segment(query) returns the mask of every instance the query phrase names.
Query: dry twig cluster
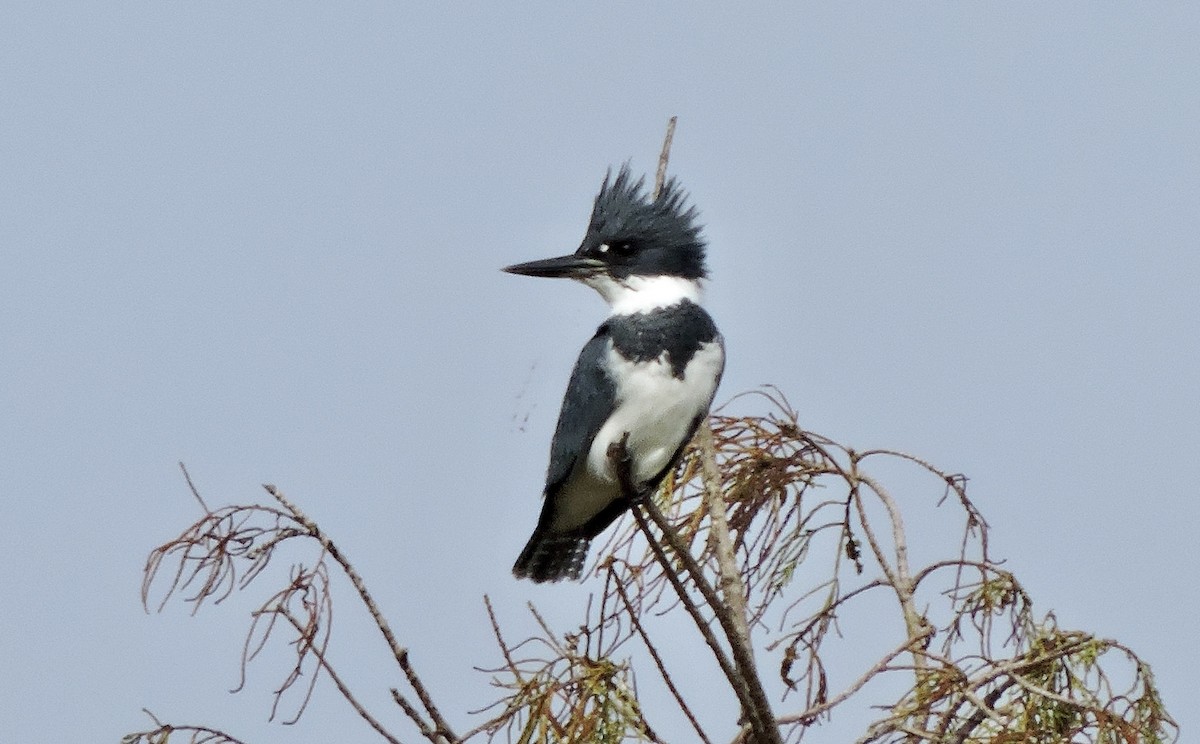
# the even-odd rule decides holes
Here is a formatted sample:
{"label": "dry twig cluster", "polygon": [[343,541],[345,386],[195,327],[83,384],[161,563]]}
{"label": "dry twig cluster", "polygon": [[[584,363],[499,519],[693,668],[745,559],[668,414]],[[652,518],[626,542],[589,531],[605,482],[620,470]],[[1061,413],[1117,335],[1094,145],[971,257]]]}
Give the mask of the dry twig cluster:
{"label": "dry twig cluster", "polygon": [[[989,554],[987,523],[966,492],[966,479],[899,452],[857,451],[800,428],[796,414],[777,390],[756,393],[771,409],[763,416],[714,415],[710,438],[698,437],[673,476],[615,531],[592,569],[597,586],[583,623],[572,632],[555,631],[530,607],[538,632],[516,643],[506,638],[490,600],[486,606],[503,662],[487,671],[502,697],[476,714],[483,719],[460,736],[449,726],[342,550],[276,488],[266,487],[275,504],[210,508],[195,494],[206,513],[182,534],[151,552],[142,589],[146,605],[160,608],[177,595],[197,609],[250,586],[286,542],[301,540],[312,545],[314,560],[293,566],[289,580],[254,611],[242,653],[243,670],[278,632],[287,633],[296,661],[276,690],[271,716],[296,721],[323,675],[386,742],[402,741],[359,702],[332,664],[330,572],[336,569],[347,575],[412,689],[390,691],[422,737],[435,744],[483,738],[525,742],[662,740],[635,682],[634,668],[661,679],[666,703],[678,709],[691,726],[685,737],[713,743],[731,724],[688,704],[687,670],[697,663],[694,655],[673,659],[660,638],[662,615],[686,612],[743,711],[735,739],[746,741],[799,741],[814,725],[885,676],[905,676],[910,688],[897,699],[879,701],[885,714],[865,728],[861,742],[1167,742],[1178,733],[1158,696],[1149,667],[1121,643],[1058,627],[1052,615],[1039,618],[1018,579]],[[905,462],[925,475],[946,523],[958,525],[952,552],[913,566],[899,502],[866,469],[874,460]],[[888,598],[898,628],[893,646],[868,667],[850,674],[829,657],[842,623],[873,596]],[[173,727],[156,722],[157,728],[131,735],[128,743],[165,741],[166,732],[189,733],[192,742],[238,742],[233,736],[202,727]]]}

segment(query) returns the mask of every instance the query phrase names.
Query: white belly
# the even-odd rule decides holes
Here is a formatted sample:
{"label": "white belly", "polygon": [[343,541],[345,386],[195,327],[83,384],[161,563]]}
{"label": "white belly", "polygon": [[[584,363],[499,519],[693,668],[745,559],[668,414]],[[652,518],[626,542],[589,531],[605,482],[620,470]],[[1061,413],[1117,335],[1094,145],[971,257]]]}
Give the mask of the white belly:
{"label": "white belly", "polygon": [[723,364],[723,350],[718,342],[704,344],[695,354],[685,369],[683,379],[674,376],[671,365],[663,358],[649,362],[629,362],[613,352],[611,358],[613,374],[618,382],[616,392],[616,409],[597,435],[588,454],[587,469],[600,480],[615,485],[616,475],[608,454],[608,447],[629,432],[628,449],[633,461],[633,478],[639,485],[653,478],[666,467],[687,436],[696,417],[706,413],[713,397]]}
{"label": "white belly", "polygon": [[685,369],[683,379],[674,376],[671,365],[663,359],[647,362],[628,362],[610,350],[612,369],[617,382],[615,410],[595,438],[585,460],[577,465],[559,497],[559,508],[554,523],[556,529],[567,530],[583,526],[621,495],[615,471],[608,453],[609,446],[629,432],[628,449],[633,461],[632,472],[636,484],[640,486],[653,478],[667,466],[690,432],[693,421],[708,412],[722,370],[724,357],[719,341],[702,345]]}

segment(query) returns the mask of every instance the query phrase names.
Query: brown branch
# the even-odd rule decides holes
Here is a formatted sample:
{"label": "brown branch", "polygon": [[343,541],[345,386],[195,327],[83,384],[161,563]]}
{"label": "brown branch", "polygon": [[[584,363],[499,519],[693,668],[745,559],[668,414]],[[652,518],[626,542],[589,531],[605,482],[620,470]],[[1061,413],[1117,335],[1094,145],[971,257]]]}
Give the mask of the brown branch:
{"label": "brown branch", "polygon": [[[137,744],[143,740],[149,744],[158,744],[167,742],[172,733],[192,733],[191,741],[195,744],[200,744],[204,742],[214,742],[214,744],[247,744],[241,740],[221,730],[204,726],[192,725],[176,725],[164,723],[147,708],[142,708],[143,712],[154,722],[157,728],[151,730],[132,733],[121,737],[120,744]],[[202,734],[204,738],[198,738]]]}
{"label": "brown branch", "polygon": [[[235,692],[245,686],[248,665],[262,652],[269,640],[280,617],[288,619],[300,635],[292,644],[295,648],[296,661],[290,673],[275,691],[271,714],[272,721],[278,713],[285,694],[305,676],[304,663],[310,651],[319,657],[328,646],[332,616],[332,604],[329,588],[328,570],[322,557],[311,570],[295,567],[289,584],[267,600],[260,608],[252,613],[253,620],[244,641],[240,663],[241,678]],[[304,713],[320,678],[319,673],[310,675],[294,715],[283,722],[287,724],[295,723]],[[301,604],[306,619],[302,627],[287,610],[295,600]]]}
{"label": "brown branch", "polygon": [[882,485],[869,476],[858,471],[856,461],[853,472],[857,480],[865,484],[874,492],[886,509],[892,526],[893,548],[896,558],[896,575],[897,591],[902,593],[900,600],[907,605],[912,605],[912,584],[910,567],[908,559],[907,541],[902,516],[896,503]]}
{"label": "brown branch", "polygon": [[396,688],[389,688],[393,700],[414,723],[417,727],[420,734],[435,744],[440,744],[446,741],[442,736],[425,721],[420,711]]}
{"label": "brown branch", "polygon": [[489,596],[485,594],[484,599],[485,606],[491,625],[494,635],[504,657],[509,670],[513,673],[518,682],[522,682],[518,666],[512,657],[511,652],[503,637]]}
{"label": "brown branch", "polygon": [[409,662],[407,648],[401,646],[358,572],[333,541],[305,514],[272,484],[264,484],[265,490],[283,506],[323,547],[344,572],[357,592],[389,647],[395,660],[403,672],[432,721],[432,727],[422,720],[413,719],[420,729],[432,729],[448,741],[458,740],[451,728],[441,715],[420,678]]}
{"label": "brown branch", "polygon": [[[661,519],[660,530],[667,523],[648,498],[643,498],[633,482],[631,468],[632,462],[627,449],[629,435],[627,431],[620,440],[611,444],[607,454],[612,462],[623,497],[635,504],[631,510],[638,526],[659,563],[665,576],[676,592],[682,605],[692,618],[744,708],[749,709],[751,701],[748,689],[713,633],[709,624],[703,617],[645,518],[647,514],[658,523]],[[662,534],[669,539],[674,536],[676,543],[673,547],[681,561],[695,563],[689,552],[678,545],[678,539],[668,527]]]}
{"label": "brown branch", "polygon": [[776,723],[780,725],[799,723],[806,725],[818,716],[837,706],[860,690],[864,685],[877,675],[887,670],[891,662],[898,656],[913,649],[918,642],[923,642],[925,638],[933,633],[933,627],[927,626],[923,634],[915,638],[906,640],[883,657],[839,694],[800,713],[786,715],[776,719]]}
{"label": "brown branch", "polygon": [[[328,661],[322,651],[314,644],[306,644],[334,683],[340,693],[357,713],[378,733],[391,744],[402,744],[399,740],[386,730],[355,697]],[[306,637],[306,630],[293,615],[282,607],[277,612],[281,615],[301,634],[301,641]]]}
{"label": "brown branch", "polygon": [[[650,499],[644,499],[641,505],[660,531],[689,574],[693,584],[700,592],[722,629],[730,648],[738,691],[744,690],[744,712],[753,724],[758,744],[783,743],[777,728],[771,722],[775,720],[747,644],[743,641],[728,608],[722,601],[687,548],[680,539],[674,529]],[[673,577],[669,565],[664,563],[664,570]],[[649,532],[643,528],[649,540]]]}
{"label": "brown branch", "polygon": [[[674,683],[654,645],[641,624],[621,581],[616,579],[613,584],[625,607],[633,628],[642,640],[655,664],[665,684],[686,717],[702,741],[706,744],[712,744]],[[610,566],[609,570],[610,576],[613,570]]]}
{"label": "brown branch", "polygon": [[673,565],[655,536],[641,510],[634,508],[632,512],[639,528],[646,537],[650,548],[663,569],[664,575],[675,590],[683,607],[692,618],[706,643],[712,651],[717,662],[744,707],[749,705],[750,698],[745,686],[722,647],[677,574]]}
{"label": "brown branch", "polygon": [[956,730],[952,740],[954,744],[964,744],[970,736],[983,722],[985,718],[991,718],[995,721],[996,715],[992,708],[1009,687],[1016,683],[1010,678],[995,688],[981,701],[971,701],[976,708],[975,713]]}
{"label": "brown branch", "polygon": [[483,732],[488,731],[499,724],[511,718],[515,712],[521,709],[522,705],[517,703],[510,703],[503,712],[496,716],[468,731],[456,742],[465,742]]}
{"label": "brown branch", "polygon": [[[926,635],[924,630],[929,623],[916,608],[914,602],[914,586],[908,559],[906,537],[902,518],[898,506],[881,484],[858,470],[858,459],[852,452],[851,476],[854,480],[855,502],[861,524],[878,562],[888,578],[901,606],[906,626],[907,635],[911,639]],[[870,527],[858,483],[866,484],[884,506],[891,521],[895,567],[890,567],[876,536]],[[923,665],[923,658],[918,654],[914,654],[914,661],[919,670]]]}
{"label": "brown branch", "polygon": [[653,197],[657,198],[665,181],[671,147],[678,117],[673,115],[669,120],[662,148],[660,152],[656,174]]}
{"label": "brown branch", "polygon": [[711,427],[706,419],[696,435],[702,469],[703,491],[703,503],[708,512],[710,521],[710,535],[717,564],[721,596],[729,609],[731,618],[741,640],[752,658],[753,653],[747,617],[746,594],[737,565],[735,549],[730,534],[724,498],[721,487],[721,476],[717,466],[715,444]]}
{"label": "brown branch", "polygon": [[[650,498],[635,486],[631,472],[632,461],[627,448],[629,435],[627,431],[620,440],[611,444],[607,453],[612,463],[624,498],[637,505],[632,511],[671,584],[717,658],[743,706],[745,715],[750,719],[758,744],[782,744],[782,739],[754,664],[753,658],[731,615],[728,607],[720,598],[687,547]],[[679,577],[648,526],[646,516],[652,520],[687,572],[721,627],[732,654],[732,667]]]}
{"label": "brown branch", "polygon": [[184,463],[181,460],[178,464],[185,478],[185,481],[192,495],[199,503],[206,514],[211,514],[212,510],[208,506],[200,494],[193,481]]}

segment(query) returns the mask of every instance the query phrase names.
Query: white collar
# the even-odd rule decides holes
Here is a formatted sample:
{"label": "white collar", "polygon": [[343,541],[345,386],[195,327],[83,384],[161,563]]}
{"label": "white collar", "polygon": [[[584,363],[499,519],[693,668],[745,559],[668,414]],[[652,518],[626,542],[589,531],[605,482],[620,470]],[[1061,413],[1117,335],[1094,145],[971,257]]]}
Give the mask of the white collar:
{"label": "white collar", "polygon": [[631,276],[624,279],[617,279],[606,274],[597,274],[580,280],[595,290],[609,303],[613,316],[648,312],[656,309],[669,307],[686,300],[699,304],[702,296],[700,281],[676,276]]}

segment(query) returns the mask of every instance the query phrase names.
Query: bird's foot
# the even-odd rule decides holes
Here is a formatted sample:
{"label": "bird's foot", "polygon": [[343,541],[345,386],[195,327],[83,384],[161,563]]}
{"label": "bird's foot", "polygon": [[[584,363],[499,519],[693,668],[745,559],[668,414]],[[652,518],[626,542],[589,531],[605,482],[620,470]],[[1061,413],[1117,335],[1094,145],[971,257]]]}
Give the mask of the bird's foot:
{"label": "bird's foot", "polygon": [[620,439],[611,443],[608,448],[607,455],[613,466],[621,492],[623,498],[630,503],[637,503],[644,495],[635,484],[632,471],[633,461],[628,449],[629,432],[625,432]]}

